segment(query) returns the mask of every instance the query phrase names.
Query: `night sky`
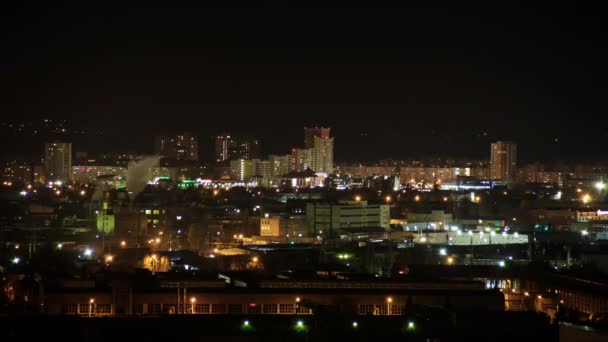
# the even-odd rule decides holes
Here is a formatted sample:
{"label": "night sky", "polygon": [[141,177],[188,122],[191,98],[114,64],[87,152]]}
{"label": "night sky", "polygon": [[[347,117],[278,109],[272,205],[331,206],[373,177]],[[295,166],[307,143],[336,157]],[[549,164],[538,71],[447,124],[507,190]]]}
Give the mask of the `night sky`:
{"label": "night sky", "polygon": [[[2,49],[0,55],[0,109],[3,121],[31,120],[44,117],[69,120],[72,125],[103,133],[75,141],[74,151],[153,150],[153,135],[188,130],[200,135],[203,159],[211,159],[211,135],[224,131],[261,137],[264,153],[287,153],[292,146],[303,145],[303,125],[330,125],[336,138],[336,160],[375,160],[385,158],[416,158],[426,156],[489,158],[489,142],[500,139],[518,141],[521,160],[575,159],[608,160],[605,146],[608,139],[607,106],[608,48],[603,8],[550,6],[477,8],[459,6],[383,8],[355,7],[316,8],[256,7],[210,8],[110,5],[102,0],[79,6],[21,5],[21,1],[4,1],[0,6]],[[3,154],[42,146],[32,140],[14,149],[3,136]]]}

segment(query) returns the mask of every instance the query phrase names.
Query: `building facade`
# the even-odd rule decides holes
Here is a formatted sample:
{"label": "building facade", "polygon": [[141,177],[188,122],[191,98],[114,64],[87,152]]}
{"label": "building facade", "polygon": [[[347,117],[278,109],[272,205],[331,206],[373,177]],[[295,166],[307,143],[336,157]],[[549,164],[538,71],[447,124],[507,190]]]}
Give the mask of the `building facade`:
{"label": "building facade", "polygon": [[517,146],[515,143],[507,141],[500,141],[491,144],[491,153],[490,176],[491,179],[504,180],[515,180],[516,176],[517,158]]}
{"label": "building facade", "polygon": [[244,159],[248,160],[253,159],[259,159],[261,156],[261,150],[260,141],[258,138],[250,136],[240,137],[235,137],[228,133],[224,133],[215,137],[215,159],[216,163],[224,163],[233,160],[240,159]]}
{"label": "building facade", "polygon": [[321,172],[329,174],[333,174],[333,164],[334,142],[334,138],[316,136],[314,139],[314,146],[312,156],[313,167],[311,168],[316,172]]}
{"label": "building facade", "polygon": [[197,161],[199,158],[199,145],[198,138],[194,136],[189,132],[185,132],[174,136],[158,136],[155,140],[155,154],[160,155],[163,160],[170,161]]}
{"label": "building facade", "polygon": [[309,149],[315,147],[315,136],[323,139],[330,139],[330,128],[316,127],[305,127],[304,130],[305,135],[304,142],[304,148]]}
{"label": "building facade", "polygon": [[62,181],[66,182],[72,179],[72,143],[62,143],[56,142],[54,143],[47,143],[45,146],[45,165],[47,180],[50,181]]}
{"label": "building facade", "polygon": [[341,231],[347,232],[351,229],[366,228],[382,228],[386,230],[390,228],[389,224],[390,220],[390,206],[386,205],[369,205],[367,201],[341,201],[336,204],[318,203],[307,203],[306,208],[307,222],[309,234],[330,237],[334,237],[339,235]]}

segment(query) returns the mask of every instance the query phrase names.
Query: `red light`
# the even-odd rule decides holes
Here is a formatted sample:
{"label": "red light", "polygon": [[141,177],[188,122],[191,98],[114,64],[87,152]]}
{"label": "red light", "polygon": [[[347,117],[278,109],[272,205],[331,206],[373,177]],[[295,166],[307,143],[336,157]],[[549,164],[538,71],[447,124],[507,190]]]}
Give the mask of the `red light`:
{"label": "red light", "polygon": [[258,305],[255,303],[250,303],[249,306],[251,307],[255,307]]}
{"label": "red light", "polygon": [[405,271],[403,270],[399,270],[398,274],[399,273],[401,275],[405,274]]}

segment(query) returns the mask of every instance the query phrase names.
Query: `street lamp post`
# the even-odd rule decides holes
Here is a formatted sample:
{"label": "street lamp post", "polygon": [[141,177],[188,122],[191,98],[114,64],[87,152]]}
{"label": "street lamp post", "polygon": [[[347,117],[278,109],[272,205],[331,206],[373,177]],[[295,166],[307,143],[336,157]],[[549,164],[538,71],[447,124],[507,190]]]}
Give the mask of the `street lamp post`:
{"label": "street lamp post", "polygon": [[387,297],[386,302],[387,300],[387,315],[391,315],[391,304],[393,300],[392,297]]}
{"label": "street lamp post", "polygon": [[194,314],[195,314],[195,306],[196,298],[192,297],[191,300],[191,313]]}
{"label": "street lamp post", "polygon": [[93,305],[95,301],[94,298],[91,298],[89,301],[89,317],[92,317]]}

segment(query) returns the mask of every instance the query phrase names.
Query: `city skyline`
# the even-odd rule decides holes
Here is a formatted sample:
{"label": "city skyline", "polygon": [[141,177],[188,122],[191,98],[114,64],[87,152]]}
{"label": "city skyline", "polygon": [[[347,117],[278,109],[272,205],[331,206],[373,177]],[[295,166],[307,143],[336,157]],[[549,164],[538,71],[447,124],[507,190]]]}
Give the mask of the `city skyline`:
{"label": "city skyline", "polygon": [[[491,129],[482,130],[478,133],[458,132],[447,128],[443,131],[438,128],[432,130],[432,134],[428,138],[400,137],[379,131],[374,134],[352,132],[338,126],[329,126],[334,136],[338,134],[339,141],[334,148],[337,162],[351,162],[372,163],[389,159],[401,160],[432,159],[438,158],[447,159],[489,160],[487,146],[497,141],[514,141],[519,147],[517,159],[524,162],[607,162],[608,158],[604,152],[578,147],[576,143],[586,145],[591,143],[582,138],[575,138],[564,133],[567,139],[555,138],[551,135],[538,135],[535,139],[525,138],[515,132],[509,135],[498,135]],[[238,137],[257,137],[261,142],[261,155],[286,154],[293,148],[300,148],[304,147],[302,132],[303,127],[323,126],[314,123],[297,127],[284,128],[282,134],[255,135],[264,131],[256,130],[217,128],[210,134],[197,133],[196,127],[166,128],[154,130],[149,134],[143,134],[137,139],[111,130],[106,131],[74,121],[64,121],[65,132],[49,129],[46,135],[38,126],[47,119],[5,121],[1,123],[0,129],[4,134],[0,135],[2,142],[0,156],[7,160],[14,159],[27,159],[32,160],[44,155],[43,144],[49,142],[69,142],[73,144],[74,153],[87,152],[93,155],[108,153],[132,153],[146,155],[155,154],[155,139],[161,136],[175,136],[187,131],[199,140],[199,155],[201,162],[213,162],[216,158],[216,137],[229,131]],[[588,139],[599,139],[603,136],[595,136]],[[25,129],[18,130],[19,125],[24,125]],[[36,134],[30,133],[37,127]],[[594,142],[594,148],[600,146]],[[510,138],[519,136],[520,139]]]}
{"label": "city skyline", "polygon": [[17,340],[148,340],[373,341],[567,341],[601,340],[608,335],[608,141],[607,106],[608,52],[605,6],[578,2],[549,4],[402,2],[393,4],[283,2],[279,3],[173,2],[83,1],[76,3],[5,1],[0,7],[3,48],[0,59],[0,339]]}
{"label": "city skyline", "polygon": [[[607,110],[603,100],[606,55],[601,18],[595,8],[530,6],[527,13],[508,7],[468,8],[462,5],[428,7],[414,5],[391,9],[355,7],[318,10],[277,8],[169,8],[101,5],[65,8],[9,4],[1,14],[7,33],[7,47],[0,59],[2,112],[14,121],[47,118],[67,121],[90,132],[103,132],[101,142],[86,136],[81,145],[75,140],[75,149],[151,151],[149,138],[188,130],[200,137],[203,160],[212,152],[209,138],[226,130],[236,135],[253,135],[263,140],[265,153],[279,153],[299,142],[303,125],[330,126],[340,141],[335,147],[337,159],[370,161],[387,158],[418,158],[429,154],[478,158],[485,155],[487,142],[510,139],[521,145],[520,160],[583,159],[608,159],[601,144],[608,136],[608,128],[600,123]],[[35,150],[25,138],[17,142],[25,149]],[[156,25],[161,15],[166,25]]]}

